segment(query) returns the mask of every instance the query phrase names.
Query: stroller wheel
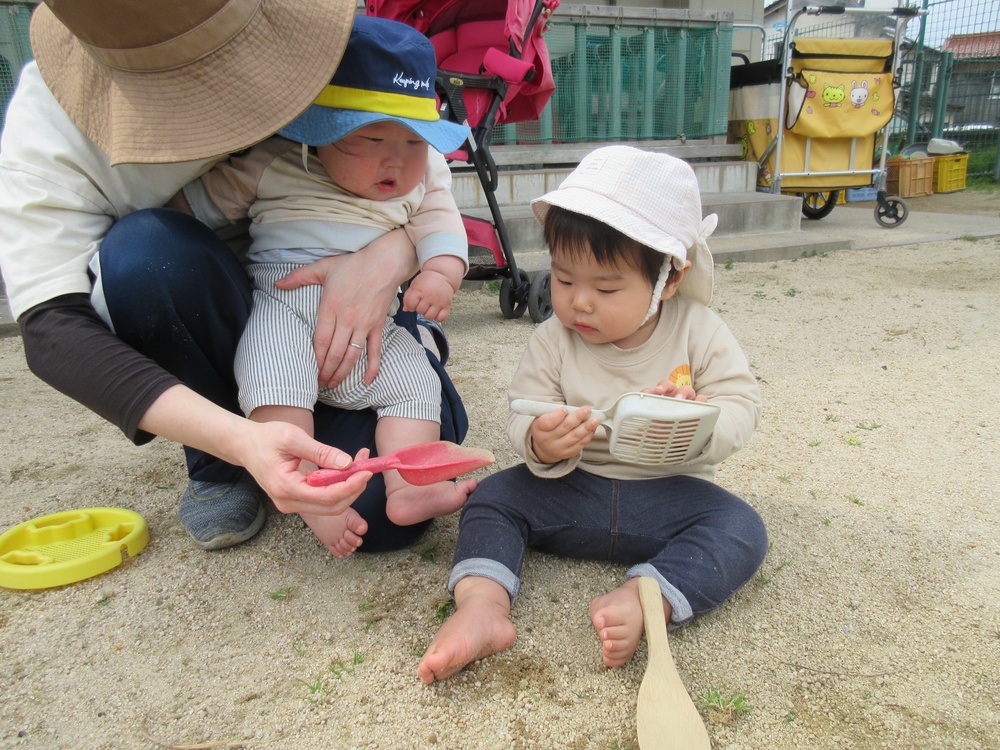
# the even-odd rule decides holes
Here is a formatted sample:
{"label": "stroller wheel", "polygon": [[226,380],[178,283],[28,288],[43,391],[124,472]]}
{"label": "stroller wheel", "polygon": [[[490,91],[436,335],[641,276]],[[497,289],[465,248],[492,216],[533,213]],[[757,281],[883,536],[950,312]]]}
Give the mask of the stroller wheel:
{"label": "stroller wheel", "polygon": [[893,228],[898,226],[904,222],[908,215],[908,207],[906,203],[902,198],[896,197],[886,198],[884,205],[880,200],[875,209],[875,220],[882,226],[888,228]]}
{"label": "stroller wheel", "polygon": [[522,317],[528,305],[529,276],[525,270],[517,269],[518,282],[515,284],[512,277],[505,278],[501,284],[499,295],[499,301],[501,312],[506,319],[514,319]]}
{"label": "stroller wheel", "polygon": [[542,271],[535,276],[531,283],[528,298],[528,311],[532,321],[536,323],[540,323],[552,316],[553,310],[551,303],[551,275],[549,271]]}
{"label": "stroller wheel", "polygon": [[805,217],[810,219],[817,220],[824,218],[832,212],[836,205],[839,197],[839,191],[830,191],[832,192],[809,193],[799,193],[803,200],[802,207],[802,212]]}

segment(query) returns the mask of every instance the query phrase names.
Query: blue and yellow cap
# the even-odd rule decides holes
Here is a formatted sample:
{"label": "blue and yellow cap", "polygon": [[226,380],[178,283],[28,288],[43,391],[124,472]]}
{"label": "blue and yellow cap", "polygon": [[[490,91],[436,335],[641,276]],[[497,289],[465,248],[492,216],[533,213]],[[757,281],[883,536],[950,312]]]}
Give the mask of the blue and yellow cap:
{"label": "blue and yellow cap", "polygon": [[343,57],[331,81],[301,115],[278,132],[282,137],[311,146],[327,145],[341,139],[360,127],[379,121],[394,121],[408,128],[441,153],[449,153],[459,148],[470,133],[468,127],[440,119],[435,95],[436,59],[433,45],[423,34],[406,24],[377,17],[357,16]]}

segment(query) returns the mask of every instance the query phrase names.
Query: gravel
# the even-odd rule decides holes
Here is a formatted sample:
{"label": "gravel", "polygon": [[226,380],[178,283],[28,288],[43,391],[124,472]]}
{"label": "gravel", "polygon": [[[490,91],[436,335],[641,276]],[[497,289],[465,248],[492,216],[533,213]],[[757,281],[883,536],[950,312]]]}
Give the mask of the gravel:
{"label": "gravel", "polygon": [[[848,748],[992,749],[1000,746],[1000,537],[996,503],[1000,477],[1000,330],[995,313],[1000,282],[1000,243],[990,238],[860,251],[789,261],[716,267],[715,307],[727,319],[747,353],[765,395],[764,423],[747,447],[721,467],[718,481],[758,507],[769,528],[772,548],[758,576],[720,610],[670,635],[673,654],[691,695],[743,696],[751,710],[702,709],[716,750],[816,750]],[[177,518],[176,503],[185,480],[181,450],[163,440],[137,449],[99,418],[48,388],[27,371],[19,338],[0,339],[0,529],[58,510],[100,505],[132,507],[148,520],[152,539],[146,551],[105,575],[65,587],[40,591],[0,590],[0,748],[154,748],[636,748],[635,701],[646,660],[644,644],[629,665],[615,671],[603,668],[586,604],[622,582],[623,567],[528,554],[523,590],[512,615],[519,634],[515,646],[431,687],[421,685],[415,674],[418,658],[449,609],[445,585],[457,527],[455,516],[439,520],[417,545],[403,552],[333,559],[296,519],[273,512],[262,534],[240,547],[207,554],[191,546]],[[501,318],[496,298],[483,289],[460,291],[448,328],[453,355],[448,369],[466,400],[472,427],[466,443],[492,449],[501,468],[517,461],[503,434],[506,385],[533,325]]]}

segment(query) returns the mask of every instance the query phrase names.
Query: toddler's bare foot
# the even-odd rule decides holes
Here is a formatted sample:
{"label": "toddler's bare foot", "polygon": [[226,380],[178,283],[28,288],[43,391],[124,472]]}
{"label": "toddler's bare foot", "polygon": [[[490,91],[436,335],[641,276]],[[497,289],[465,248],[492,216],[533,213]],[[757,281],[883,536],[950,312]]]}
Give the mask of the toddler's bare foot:
{"label": "toddler's bare foot", "polygon": [[456,673],[472,662],[510,648],[516,640],[516,631],[509,619],[510,603],[509,595],[504,588],[489,579],[471,577],[461,580],[456,588],[456,611],[437,632],[418,666],[418,675],[426,685],[444,679]]}
{"label": "toddler's bare foot", "polygon": [[348,508],[343,514],[331,516],[308,514],[300,514],[302,518],[318,538],[336,558],[345,558],[354,553],[362,543],[362,536],[368,529],[368,523],[352,508]]}
{"label": "toddler's bare foot", "polygon": [[415,524],[430,519],[450,514],[462,508],[466,502],[469,494],[475,489],[478,483],[474,478],[457,482],[443,482],[422,486],[405,484],[388,492],[386,510],[388,518],[396,524],[403,526]]}
{"label": "toddler's bare foot", "polygon": [[644,630],[644,623],[638,589],[638,579],[631,579],[620,587],[604,595],[594,598],[590,604],[590,611],[592,623],[602,643],[602,655],[604,663],[609,667],[620,667],[630,660],[637,648]]}

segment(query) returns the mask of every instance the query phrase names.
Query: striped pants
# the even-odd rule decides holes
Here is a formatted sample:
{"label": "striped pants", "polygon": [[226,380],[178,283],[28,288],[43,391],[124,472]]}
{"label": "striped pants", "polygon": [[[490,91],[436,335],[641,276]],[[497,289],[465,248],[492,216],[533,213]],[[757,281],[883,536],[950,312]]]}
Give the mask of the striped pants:
{"label": "striped pants", "polygon": [[367,352],[363,352],[360,359],[344,382],[334,388],[318,388],[318,368],[313,347],[313,336],[322,287],[310,284],[293,290],[276,289],[273,283],[291,272],[297,265],[282,263],[255,263],[247,269],[253,284],[253,308],[236,352],[235,370],[241,409],[248,415],[255,407],[267,405],[286,405],[312,410],[317,401],[347,410],[375,409],[378,415],[441,422],[441,384],[420,344],[406,331],[397,327],[388,315],[384,325],[380,370],[372,384],[366,384],[362,378],[367,366]]}

